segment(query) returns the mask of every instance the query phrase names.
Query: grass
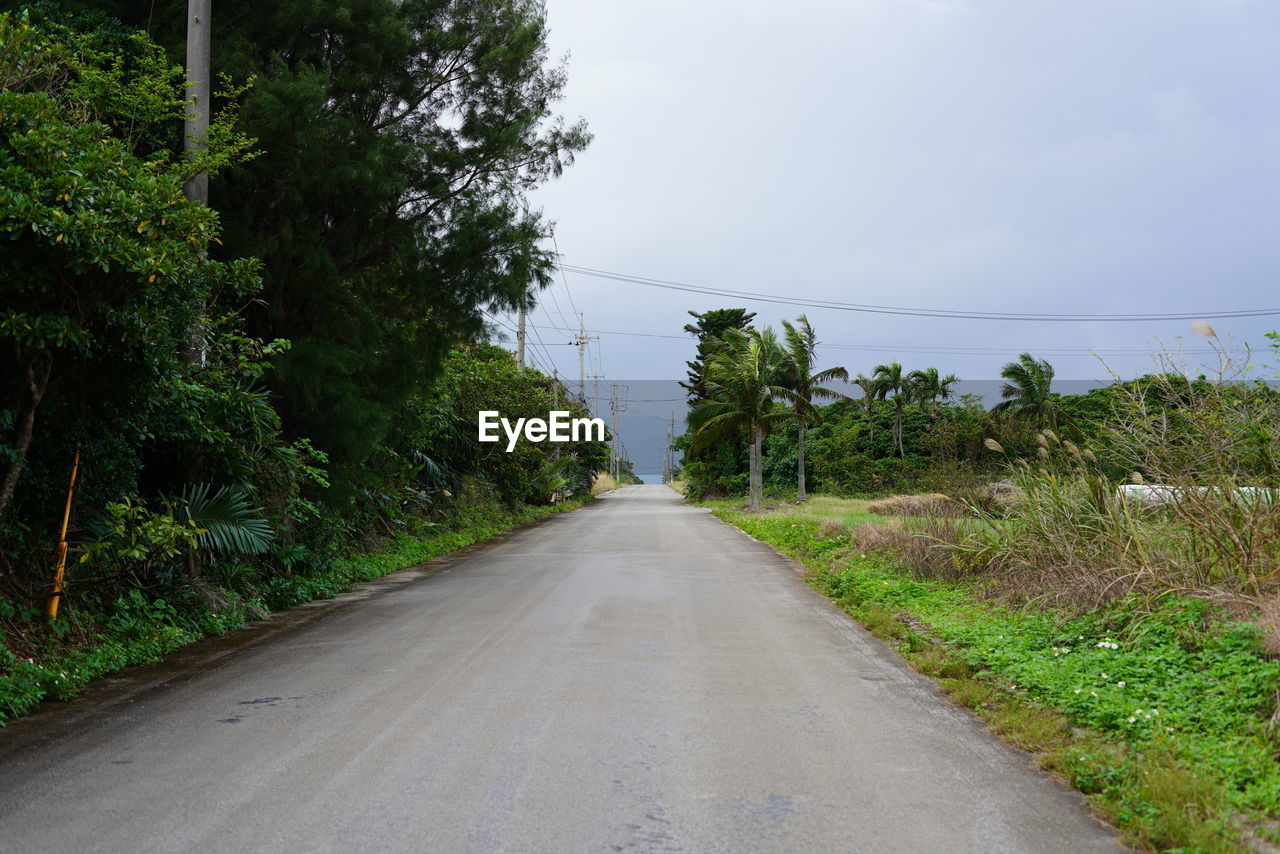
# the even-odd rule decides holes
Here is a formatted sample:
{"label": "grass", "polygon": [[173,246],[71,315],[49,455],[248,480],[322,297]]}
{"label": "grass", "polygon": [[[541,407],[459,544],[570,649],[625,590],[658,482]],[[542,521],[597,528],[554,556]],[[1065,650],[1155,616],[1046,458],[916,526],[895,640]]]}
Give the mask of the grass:
{"label": "grass", "polygon": [[[272,610],[285,609],[311,600],[331,598],[347,590],[352,584],[369,581],[470,545],[540,517],[581,507],[585,499],[573,499],[556,505],[478,515],[454,527],[435,527],[418,536],[402,535],[372,551],[335,561],[327,570],[309,575],[272,577],[246,597],[231,590],[217,590],[220,607],[180,611],[164,599],[150,599],[136,589],[115,602],[110,614],[93,632],[90,642],[72,647],[46,631],[41,618],[35,617],[20,647],[45,653],[22,659],[0,644],[0,724],[26,713],[45,700],[70,700],[91,680],[129,666],[157,662],[170,652],[200,639],[232,631]],[[12,621],[12,606],[0,599],[0,617]],[[74,620],[74,612],[59,621]]]}
{"label": "grass", "polygon": [[[810,496],[803,504],[787,503],[769,505],[769,514],[808,522],[819,523],[830,520],[849,527],[870,522],[883,522],[887,517],[871,513],[867,508],[872,501],[860,499],[850,499],[827,496]],[[742,500],[730,498],[702,502],[701,505],[717,510],[737,510],[743,507]]]}
{"label": "grass", "polygon": [[[1280,686],[1280,665],[1261,647],[1256,627],[1231,621],[1203,601],[1166,597],[1157,601],[1128,599],[1082,614],[1002,606],[986,601],[974,581],[919,577],[894,554],[862,551],[847,533],[849,523],[866,524],[864,502],[817,498],[798,508],[784,507],[766,514],[745,514],[726,502],[715,502],[716,514],[806,565],[812,583],[938,683],[952,700],[977,712],[1006,740],[1035,754],[1041,765],[1069,781],[1088,796],[1097,811],[1120,827],[1129,843],[1152,851],[1242,852],[1249,835],[1264,835],[1280,815],[1280,737],[1269,722]],[[832,535],[831,519],[839,519],[845,534]]]}
{"label": "grass", "polygon": [[592,495],[596,495],[618,488],[619,485],[616,479],[606,472],[601,472],[596,474],[590,490]]}

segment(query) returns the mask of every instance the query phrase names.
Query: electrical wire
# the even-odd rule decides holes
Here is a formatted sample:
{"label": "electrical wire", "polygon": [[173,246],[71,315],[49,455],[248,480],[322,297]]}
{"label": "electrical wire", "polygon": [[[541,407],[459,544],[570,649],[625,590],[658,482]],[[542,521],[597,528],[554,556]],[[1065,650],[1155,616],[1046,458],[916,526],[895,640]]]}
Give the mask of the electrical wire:
{"label": "electrical wire", "polygon": [[[873,352],[890,352],[897,351],[921,354],[946,355],[1013,355],[1029,352],[1044,356],[1052,355],[1063,356],[1079,355],[1118,356],[1150,356],[1154,348],[1117,348],[1099,349],[1095,348],[993,347],[925,347],[917,345],[843,344],[818,343],[819,348]],[[691,341],[696,340],[693,336],[610,330],[586,330],[590,335],[615,335]],[[1210,355],[1219,351],[1211,349],[1179,350],[1184,355]],[[540,327],[546,329],[554,327]]]}
{"label": "electrical wire", "polygon": [[[573,299],[571,291],[569,287],[568,281],[564,274],[564,270],[560,269],[561,280],[563,283],[573,312],[575,317],[580,314]],[[563,256],[558,246],[558,243],[553,230],[550,235],[556,252],[557,260]],[[559,262],[557,266],[559,269]]]}
{"label": "electrical wire", "polygon": [[[517,329],[504,321],[497,316],[485,309],[480,309],[486,315],[495,323],[516,335],[518,339],[519,333]],[[533,348],[529,347],[526,354],[535,367],[542,369],[542,367],[539,363]]]}
{"label": "electrical wire", "polygon": [[809,299],[754,292],[739,291],[636,276],[561,263],[560,270],[581,275],[639,285],[727,298],[827,309],[868,313],[949,319],[1036,322],[1148,322],[1182,320],[1187,321],[1280,315],[1280,308],[1191,313],[1139,314],[1058,314],[970,311],[901,307]]}

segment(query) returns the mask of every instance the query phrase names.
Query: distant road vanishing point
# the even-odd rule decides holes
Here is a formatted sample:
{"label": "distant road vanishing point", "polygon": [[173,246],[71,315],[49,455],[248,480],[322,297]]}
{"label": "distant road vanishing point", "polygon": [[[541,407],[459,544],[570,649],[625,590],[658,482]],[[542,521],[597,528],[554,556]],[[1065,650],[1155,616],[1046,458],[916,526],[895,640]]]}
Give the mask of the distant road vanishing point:
{"label": "distant road vanishing point", "polygon": [[793,564],[658,485],[622,488],[587,506],[429,566],[391,577],[284,629],[249,630],[231,645],[206,642],[201,664],[163,665],[122,676],[77,701],[0,729],[0,852],[549,852],[786,852],[982,852],[1117,852],[1116,834],[1093,819],[1080,796],[1032,767],[1028,756],[1003,744],[803,582]]}

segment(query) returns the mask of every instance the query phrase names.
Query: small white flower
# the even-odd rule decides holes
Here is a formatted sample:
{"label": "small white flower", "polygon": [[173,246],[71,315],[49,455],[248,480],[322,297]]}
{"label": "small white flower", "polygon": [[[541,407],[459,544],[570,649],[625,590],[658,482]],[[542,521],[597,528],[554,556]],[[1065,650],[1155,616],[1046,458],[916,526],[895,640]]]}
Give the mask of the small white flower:
{"label": "small white flower", "polygon": [[1136,719],[1132,716],[1128,718],[1128,722],[1130,723],[1134,723]]}
{"label": "small white flower", "polygon": [[1074,690],[1075,695],[1076,694],[1080,694],[1082,690],[1083,689],[1078,688]]}
{"label": "small white flower", "polygon": [[1126,686],[1126,682],[1122,680],[1116,683],[1118,687],[1122,687],[1122,688]]}
{"label": "small white flower", "polygon": [[1104,679],[1108,678],[1108,674],[1104,672],[1100,675]]}

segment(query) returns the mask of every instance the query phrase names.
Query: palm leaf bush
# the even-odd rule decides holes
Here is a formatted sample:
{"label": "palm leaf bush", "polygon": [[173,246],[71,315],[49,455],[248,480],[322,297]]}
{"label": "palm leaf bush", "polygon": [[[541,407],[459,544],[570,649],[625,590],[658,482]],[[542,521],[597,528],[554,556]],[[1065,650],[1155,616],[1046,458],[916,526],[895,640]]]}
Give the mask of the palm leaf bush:
{"label": "palm leaf bush", "polygon": [[208,482],[185,487],[179,497],[178,513],[200,529],[199,540],[201,546],[213,552],[224,554],[258,554],[267,550],[273,540],[273,532],[261,508],[252,504],[245,489],[239,486],[223,485],[216,489]]}

